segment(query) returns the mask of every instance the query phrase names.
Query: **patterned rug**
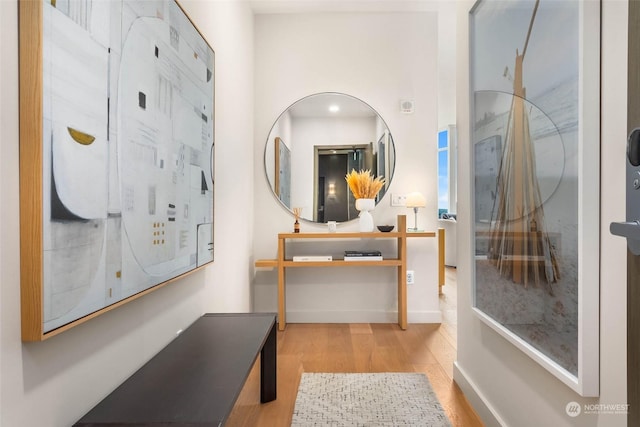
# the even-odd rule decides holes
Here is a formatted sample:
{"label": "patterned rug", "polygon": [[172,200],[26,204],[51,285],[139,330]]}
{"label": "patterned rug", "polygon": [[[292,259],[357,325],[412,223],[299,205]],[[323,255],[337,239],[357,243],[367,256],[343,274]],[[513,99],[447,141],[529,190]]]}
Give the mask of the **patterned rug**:
{"label": "patterned rug", "polygon": [[291,427],[323,426],[340,427],[370,427],[393,426],[450,427],[450,423],[434,393],[426,376],[420,373],[303,373],[297,395]]}

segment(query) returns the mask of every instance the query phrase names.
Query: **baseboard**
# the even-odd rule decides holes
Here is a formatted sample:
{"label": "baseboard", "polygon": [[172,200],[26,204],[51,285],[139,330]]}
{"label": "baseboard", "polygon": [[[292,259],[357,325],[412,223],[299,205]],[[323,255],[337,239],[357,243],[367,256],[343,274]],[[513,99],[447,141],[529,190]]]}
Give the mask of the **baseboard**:
{"label": "baseboard", "polygon": [[407,315],[408,315],[408,323],[442,323],[442,312],[438,310],[434,311],[409,311]]}
{"label": "baseboard", "polygon": [[[398,319],[397,312],[365,310],[357,311],[291,311],[287,310],[286,317],[287,323],[396,323]],[[442,323],[442,315],[440,311],[409,311],[407,314],[408,323]]]}
{"label": "baseboard", "polygon": [[461,389],[465,396],[485,425],[487,427],[504,427],[508,425],[500,418],[497,412],[472,380],[470,380],[468,376],[461,367],[458,361],[454,361],[453,379]]}

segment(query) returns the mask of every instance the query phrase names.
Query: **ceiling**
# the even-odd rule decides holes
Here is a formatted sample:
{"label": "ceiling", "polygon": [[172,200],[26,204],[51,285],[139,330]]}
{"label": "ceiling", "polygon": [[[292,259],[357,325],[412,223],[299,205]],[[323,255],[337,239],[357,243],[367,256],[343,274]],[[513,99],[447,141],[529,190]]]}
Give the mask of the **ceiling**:
{"label": "ceiling", "polygon": [[249,3],[255,14],[280,13],[304,13],[339,12],[431,12],[438,11],[441,4],[444,3],[454,2],[456,0],[250,0]]}
{"label": "ceiling", "polygon": [[[289,108],[289,112],[293,118],[315,118],[338,117],[344,118],[365,117],[370,117],[372,118],[377,116],[376,112],[368,105],[359,99],[347,95],[336,93],[323,93],[309,96],[297,102]],[[329,107],[333,105],[338,106],[340,111],[334,112],[329,111]]]}

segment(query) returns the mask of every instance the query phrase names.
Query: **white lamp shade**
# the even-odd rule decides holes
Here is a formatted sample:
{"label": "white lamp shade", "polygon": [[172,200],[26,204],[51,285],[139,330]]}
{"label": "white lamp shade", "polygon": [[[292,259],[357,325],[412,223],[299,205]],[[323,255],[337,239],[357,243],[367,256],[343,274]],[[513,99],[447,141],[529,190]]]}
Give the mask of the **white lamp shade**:
{"label": "white lamp shade", "polygon": [[409,194],[408,193],[406,200],[406,207],[412,208],[419,207],[425,207],[426,205],[426,200],[425,198],[421,193],[417,192],[413,192]]}

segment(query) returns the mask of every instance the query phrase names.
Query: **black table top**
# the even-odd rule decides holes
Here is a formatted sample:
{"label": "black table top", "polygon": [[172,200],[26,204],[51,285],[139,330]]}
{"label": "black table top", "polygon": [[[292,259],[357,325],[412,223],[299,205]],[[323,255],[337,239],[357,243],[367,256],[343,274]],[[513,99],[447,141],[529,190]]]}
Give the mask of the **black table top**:
{"label": "black table top", "polygon": [[217,426],[226,420],[275,322],[275,313],[244,313],[240,314],[206,314],[196,321],[81,419],[75,426],[135,425]]}

